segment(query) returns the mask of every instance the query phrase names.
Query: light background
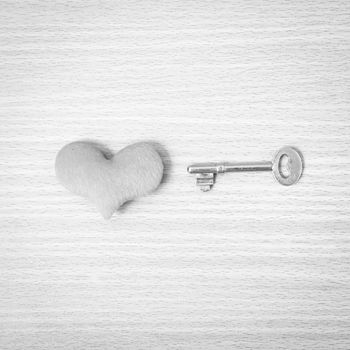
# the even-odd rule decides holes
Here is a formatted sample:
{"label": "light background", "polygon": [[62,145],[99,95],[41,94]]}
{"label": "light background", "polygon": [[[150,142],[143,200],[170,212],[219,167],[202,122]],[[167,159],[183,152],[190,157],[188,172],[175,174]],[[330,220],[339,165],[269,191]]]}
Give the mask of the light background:
{"label": "light background", "polygon": [[[350,43],[350,1],[0,1],[0,349],[350,349],[350,344]],[[133,142],[147,140],[159,142],[168,153],[166,181],[156,193],[132,203],[107,222],[85,200],[70,194],[57,183],[54,172],[54,156],[65,143],[85,138],[101,141],[116,151]],[[298,185],[287,188],[276,183],[270,173],[250,174],[228,174],[220,177],[212,192],[203,194],[196,187],[194,178],[185,172],[191,162],[224,160],[229,161],[270,160],[278,149],[285,145],[294,145],[303,152],[306,166],[304,175]]]}

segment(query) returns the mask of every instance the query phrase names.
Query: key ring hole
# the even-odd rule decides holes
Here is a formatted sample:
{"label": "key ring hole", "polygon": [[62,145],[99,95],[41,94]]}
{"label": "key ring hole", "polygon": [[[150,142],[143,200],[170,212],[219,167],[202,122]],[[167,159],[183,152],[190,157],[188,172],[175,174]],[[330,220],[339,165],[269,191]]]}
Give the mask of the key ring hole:
{"label": "key ring hole", "polygon": [[278,169],[281,176],[285,179],[287,179],[291,174],[290,162],[290,158],[287,154],[283,154],[280,158],[279,160]]}
{"label": "key ring hole", "polygon": [[303,163],[301,155],[297,150],[291,147],[287,146],[279,150],[274,159],[272,169],[274,175],[278,182],[285,186],[289,186],[296,183],[302,175],[303,169]]}

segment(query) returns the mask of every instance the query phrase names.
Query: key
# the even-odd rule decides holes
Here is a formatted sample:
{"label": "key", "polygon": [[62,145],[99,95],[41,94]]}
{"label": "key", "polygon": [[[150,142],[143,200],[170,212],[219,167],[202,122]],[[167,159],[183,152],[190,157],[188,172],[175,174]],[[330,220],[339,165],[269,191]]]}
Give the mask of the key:
{"label": "key", "polygon": [[[303,161],[301,153],[293,147],[286,146],[279,150],[272,161],[250,162],[220,163],[200,163],[191,165],[187,169],[188,173],[192,174],[196,174],[197,184],[201,190],[205,192],[210,190],[214,184],[216,179],[216,176],[221,173],[232,172],[243,172],[248,171],[252,172],[265,171],[272,171],[275,178],[281,185],[289,186],[298,182],[303,172]],[[286,156],[287,160],[286,169],[283,168],[282,161]]]}

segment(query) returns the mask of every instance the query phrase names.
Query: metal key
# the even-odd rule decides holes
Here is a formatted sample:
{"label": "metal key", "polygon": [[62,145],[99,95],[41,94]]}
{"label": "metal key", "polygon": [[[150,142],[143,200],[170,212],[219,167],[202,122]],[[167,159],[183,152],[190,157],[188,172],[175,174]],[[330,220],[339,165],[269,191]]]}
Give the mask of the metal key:
{"label": "metal key", "polygon": [[[287,186],[295,184],[301,177],[303,170],[303,162],[301,153],[292,147],[286,146],[279,150],[275,156],[273,161],[229,163],[202,163],[194,164],[188,167],[187,170],[190,174],[197,174],[197,186],[199,186],[201,190],[205,192],[211,189],[215,182],[216,175],[222,173],[228,172],[263,171],[272,171],[275,178],[280,184]],[[281,161],[286,155],[288,162],[286,166],[287,174],[283,173]]]}

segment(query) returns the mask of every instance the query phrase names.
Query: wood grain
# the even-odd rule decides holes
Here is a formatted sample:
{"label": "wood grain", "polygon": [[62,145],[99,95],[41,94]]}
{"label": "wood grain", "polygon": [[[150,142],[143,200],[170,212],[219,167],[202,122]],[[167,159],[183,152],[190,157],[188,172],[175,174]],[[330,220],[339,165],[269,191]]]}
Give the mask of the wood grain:
{"label": "wood grain", "polygon": [[[0,256],[0,349],[350,349],[350,237],[350,1],[344,1],[75,1],[35,1],[0,1],[0,206],[1,233]],[[102,141],[115,151],[133,142],[147,140],[158,142],[164,153],[168,175],[160,190],[127,206],[109,222],[103,221],[93,208],[83,200],[66,192],[56,181],[53,166],[56,153],[65,143],[86,138]],[[299,185],[286,188],[276,183],[270,174],[230,174],[220,177],[213,191],[203,195],[185,169],[191,162],[225,160],[269,160],[282,145],[294,145],[304,153],[306,168]]]}

